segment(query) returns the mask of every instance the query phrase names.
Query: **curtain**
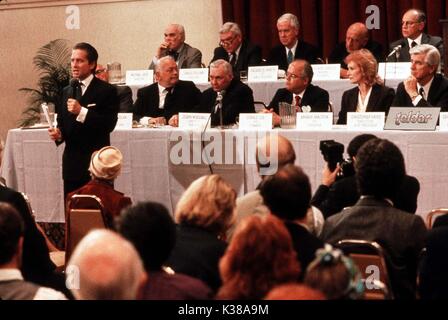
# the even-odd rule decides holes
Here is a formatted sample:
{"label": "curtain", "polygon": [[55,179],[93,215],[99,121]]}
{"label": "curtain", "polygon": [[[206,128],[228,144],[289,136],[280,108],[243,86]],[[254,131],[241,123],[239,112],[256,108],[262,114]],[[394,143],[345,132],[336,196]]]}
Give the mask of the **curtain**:
{"label": "curtain", "polygon": [[278,44],[276,21],[283,13],[289,12],[294,14],[299,18],[301,37],[306,41],[320,48],[323,59],[328,56],[337,43],[345,40],[345,32],[349,25],[358,21],[364,22],[372,14],[366,13],[366,9],[370,4],[379,7],[379,29],[370,31],[372,39],[382,44],[385,56],[387,52],[389,43],[401,38],[401,19],[404,12],[410,8],[416,8],[425,11],[427,15],[427,32],[431,35],[442,36],[442,27],[439,20],[448,17],[448,0],[262,0],[222,0],[223,21],[233,21],[239,24],[245,37],[263,48],[263,56],[266,57],[270,48]]}

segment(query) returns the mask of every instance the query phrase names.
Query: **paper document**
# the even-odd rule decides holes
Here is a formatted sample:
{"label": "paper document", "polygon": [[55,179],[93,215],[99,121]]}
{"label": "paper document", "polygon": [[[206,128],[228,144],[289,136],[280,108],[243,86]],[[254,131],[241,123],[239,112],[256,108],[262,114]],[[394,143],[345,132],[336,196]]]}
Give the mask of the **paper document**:
{"label": "paper document", "polygon": [[46,103],[42,103],[41,106],[42,109],[46,119],[48,123],[50,128],[53,129],[54,125],[53,127],[53,122],[51,120],[48,109],[48,105]]}

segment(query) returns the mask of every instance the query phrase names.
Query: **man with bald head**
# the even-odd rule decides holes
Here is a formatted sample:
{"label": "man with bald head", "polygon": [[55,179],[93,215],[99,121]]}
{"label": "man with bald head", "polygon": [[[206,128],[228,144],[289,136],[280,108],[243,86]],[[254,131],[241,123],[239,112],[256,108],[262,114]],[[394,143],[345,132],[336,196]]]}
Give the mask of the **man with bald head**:
{"label": "man with bald head", "polygon": [[345,41],[338,44],[333,50],[330,55],[328,59],[329,63],[337,63],[341,64],[341,78],[348,78],[348,68],[345,59],[348,55],[354,51],[359,50],[364,48],[369,50],[379,62],[382,60],[382,46],[378,43],[369,39],[369,31],[364,23],[356,22],[349,26],[346,32],[346,37]]}
{"label": "man with bald head", "polygon": [[157,124],[161,125],[168,124],[172,126],[177,126],[177,118],[179,112],[191,112],[199,103],[201,92],[193,82],[179,80],[179,73],[177,64],[171,56],[165,56],[158,61],[155,68],[155,74],[156,82],[148,86],[139,89],[137,93],[137,98],[134,105],[133,110],[134,119],[145,125],[150,124]]}
{"label": "man with bald head", "polygon": [[186,68],[201,68],[202,60],[202,53],[197,49],[192,47],[185,42],[185,30],[183,26],[179,24],[169,24],[165,30],[164,35],[164,40],[157,49],[156,54],[153,58],[151,63],[149,69],[154,69],[158,59],[169,55],[173,57],[179,69]]}
{"label": "man with bald head", "polygon": [[391,52],[395,48],[400,45],[401,47],[397,59],[397,55],[393,55],[387,59],[388,61],[395,62],[410,62],[411,60],[410,49],[421,44],[429,44],[437,48],[441,56],[443,56],[443,40],[437,36],[431,36],[425,33],[424,32],[427,19],[426,20],[426,15],[422,10],[416,9],[409,9],[403,14],[401,25],[401,30],[403,38],[400,39],[391,43],[389,48]]}
{"label": "man with bald head", "polygon": [[97,229],[90,232],[85,236],[77,246],[71,257],[66,271],[67,279],[67,283],[71,285],[71,291],[77,300],[136,300],[147,280],[147,275],[143,268],[143,264],[138,253],[132,244],[117,233],[105,229],[101,230]]}

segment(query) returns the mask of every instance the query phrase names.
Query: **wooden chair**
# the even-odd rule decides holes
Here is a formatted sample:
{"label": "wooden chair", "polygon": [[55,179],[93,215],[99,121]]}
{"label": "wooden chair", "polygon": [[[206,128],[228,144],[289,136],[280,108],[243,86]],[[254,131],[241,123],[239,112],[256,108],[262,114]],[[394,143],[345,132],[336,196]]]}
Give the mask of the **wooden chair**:
{"label": "wooden chair", "polygon": [[71,199],[68,202],[66,220],[66,246],[65,261],[68,262],[76,246],[85,235],[92,229],[106,228],[104,208],[100,199],[93,195],[73,195]]}
{"label": "wooden chair", "polygon": [[[361,272],[365,290],[365,300],[376,300],[393,299],[393,295],[388,274],[385,256],[382,247],[376,242],[372,241],[349,239],[341,240],[336,244],[340,248],[355,262]],[[379,273],[379,278],[374,278],[377,270]]]}
{"label": "wooden chair", "polygon": [[434,209],[429,212],[426,217],[426,224],[428,229],[432,229],[432,227],[437,217],[443,215],[448,214],[448,209],[446,208],[437,208],[439,209]]}

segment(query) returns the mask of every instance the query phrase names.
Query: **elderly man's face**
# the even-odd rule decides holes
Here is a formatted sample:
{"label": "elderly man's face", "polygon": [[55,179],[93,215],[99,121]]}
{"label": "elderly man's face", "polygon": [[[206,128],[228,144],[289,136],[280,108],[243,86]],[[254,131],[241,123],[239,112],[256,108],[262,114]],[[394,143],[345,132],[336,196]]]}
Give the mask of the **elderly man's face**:
{"label": "elderly man's face", "polygon": [[362,49],[367,44],[368,38],[359,30],[355,28],[349,28],[346,33],[346,40],[345,40],[347,52],[350,53],[356,50]]}
{"label": "elderly man's face", "polygon": [[156,72],[156,79],[160,85],[166,88],[169,88],[174,86],[179,80],[179,76],[178,69],[177,65],[174,60],[170,59],[164,61],[162,61],[160,66],[158,70]]}
{"label": "elderly man's face", "polygon": [[411,57],[411,72],[412,76],[414,76],[420,84],[426,84],[436,71],[437,67],[428,65],[425,61],[425,54],[412,54]]}
{"label": "elderly man's face", "polygon": [[214,91],[217,92],[227,89],[227,88],[230,84],[233,78],[233,74],[227,72],[223,65],[218,65],[220,66],[210,68],[210,83]]}
{"label": "elderly man's face", "polygon": [[423,31],[424,27],[424,23],[422,22],[418,22],[418,14],[414,11],[408,11],[403,15],[402,22],[402,33],[403,37],[412,39],[416,39]]}
{"label": "elderly man's face", "polygon": [[221,33],[220,36],[220,44],[228,53],[232,53],[236,52],[242,41],[241,36],[242,35],[237,35],[230,31],[229,32]]}
{"label": "elderly man's face", "polygon": [[108,82],[108,73],[107,68],[100,64],[98,64],[95,71],[95,76],[99,79],[104,80],[102,81]]}
{"label": "elderly man's face", "polygon": [[164,34],[164,38],[165,40],[169,45],[169,49],[174,50],[178,50],[181,46],[183,43],[182,35],[179,31],[177,27],[174,25],[169,25],[166,29]]}
{"label": "elderly man's face", "polygon": [[285,46],[289,48],[293,47],[298,38],[298,36],[299,30],[291,25],[289,21],[284,21],[277,24],[278,33],[280,42]]}
{"label": "elderly man's face", "polygon": [[304,77],[302,77],[304,69],[304,64],[301,62],[292,62],[289,66],[286,75],[286,89],[291,92],[297,94],[301,93],[308,86],[309,82],[308,78]]}

